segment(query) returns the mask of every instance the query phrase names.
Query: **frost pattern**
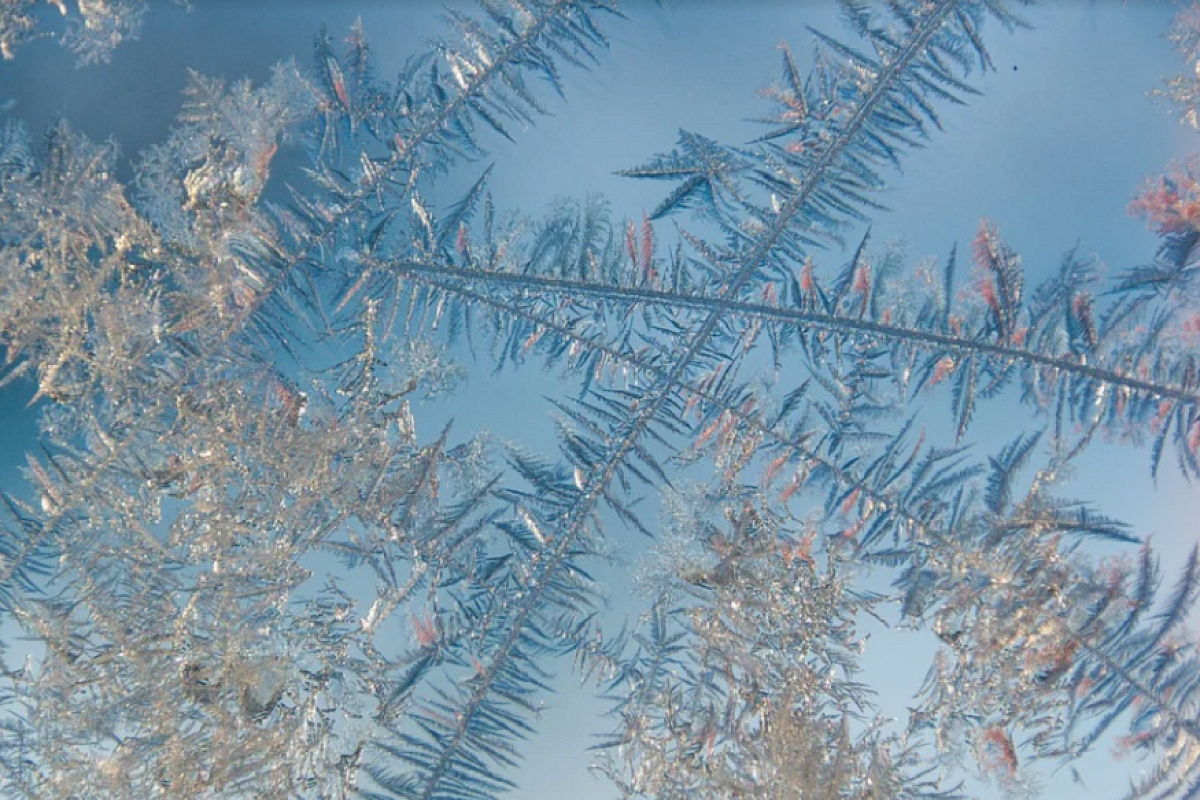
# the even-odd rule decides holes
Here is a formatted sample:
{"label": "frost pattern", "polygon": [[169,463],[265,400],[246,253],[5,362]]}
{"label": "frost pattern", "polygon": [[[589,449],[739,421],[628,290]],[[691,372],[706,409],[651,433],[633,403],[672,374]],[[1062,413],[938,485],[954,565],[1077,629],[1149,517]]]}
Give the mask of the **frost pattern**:
{"label": "frost pattern", "polygon": [[[0,609],[39,650],[3,674],[7,716],[0,730],[0,782],[12,797],[205,797],[489,799],[515,787],[514,772],[561,655],[605,689],[612,712],[595,764],[628,797],[955,798],[964,769],[1025,794],[1048,763],[1071,763],[1120,727],[1119,746],[1156,759],[1128,797],[1188,797],[1200,776],[1200,669],[1184,623],[1200,592],[1200,558],[1195,552],[1167,591],[1153,550],[1118,520],[1056,493],[1062,476],[1098,434],[1148,445],[1151,472],[1171,461],[1187,476],[1200,476],[1200,387],[1193,264],[1200,231],[1189,165],[1151,182],[1133,205],[1164,238],[1154,262],[1102,283],[1092,262],[1073,255],[1036,287],[996,225],[983,220],[967,254],[909,264],[903,251],[849,235],[873,214],[891,170],[971,93],[974,72],[991,67],[984,32],[1024,22],[1000,0],[898,0],[881,9],[845,2],[854,44],[818,33],[819,51],[807,74],[786,50],[763,137],[736,148],[684,131],[675,148],[624,172],[671,185],[656,210],[620,221],[601,197],[560,201],[540,219],[498,215],[480,158],[490,136],[510,137],[545,111],[539,83],[563,93],[569,72],[600,61],[616,6],[607,0],[484,0],[479,16],[449,13],[454,38],[436,42],[391,84],[378,78],[361,25],[340,45],[320,33],[311,74],[284,63],[261,88],[193,75],[176,131],[141,157],[134,188],[115,180],[115,146],[95,144],[60,122],[37,148],[15,123],[0,136],[0,333],[8,359],[1,382],[34,382],[44,446],[26,460],[31,499],[2,495]],[[500,369],[537,360],[579,383],[555,400],[558,454],[420,425],[423,404],[458,389],[465,374],[441,340],[466,343]],[[866,616],[937,637],[926,683],[901,723],[882,720],[871,690],[858,680]],[[651,608],[631,630],[611,629],[596,571],[626,535],[660,534],[637,581]],[[1046,421],[982,461],[965,448],[990,401],[1010,391]],[[298,145],[311,159],[285,202],[267,202],[277,148]],[[80,3],[87,35],[106,46],[129,34],[119,4]],[[953,435],[933,443],[913,420],[932,395],[949,392]],[[432,200],[448,170],[475,170],[470,188],[454,203]],[[6,6],[4,55],[19,41],[25,5]],[[861,588],[867,567],[891,572],[887,595]],[[823,246],[849,242],[850,261],[831,271]],[[1105,559],[1081,545],[1093,539],[1129,549]],[[1192,60],[1195,47],[1186,14],[1174,34]],[[638,501],[660,495],[663,516],[650,520]]]}
{"label": "frost pattern", "polygon": [[[114,49],[124,41],[137,39],[145,11],[143,0],[46,0],[65,20],[65,30],[57,36],[61,44],[77,54],[77,66],[108,62]],[[36,7],[42,4],[36,0],[9,0],[0,7],[0,55],[6,60],[13,60],[19,47],[31,39],[54,34],[35,32],[38,24]],[[174,0],[181,5],[188,6],[188,0]]]}

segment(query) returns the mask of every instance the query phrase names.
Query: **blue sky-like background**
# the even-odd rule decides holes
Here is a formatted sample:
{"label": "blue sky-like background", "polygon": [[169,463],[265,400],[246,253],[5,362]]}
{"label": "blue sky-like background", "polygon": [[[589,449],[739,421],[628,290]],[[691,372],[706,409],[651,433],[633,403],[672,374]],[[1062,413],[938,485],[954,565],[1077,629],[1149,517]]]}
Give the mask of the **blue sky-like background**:
{"label": "blue sky-like background", "polygon": [[[954,243],[969,243],[982,216],[994,220],[1035,281],[1049,274],[1072,245],[1098,256],[1113,274],[1151,259],[1157,240],[1123,210],[1142,180],[1196,147],[1196,133],[1178,125],[1166,104],[1146,94],[1184,66],[1163,37],[1175,9],[1172,4],[1057,1],[1024,12],[1034,28],[1011,35],[990,26],[987,38],[997,70],[975,81],[984,94],[965,107],[941,109],[945,132],[934,132],[928,149],[908,154],[882,201],[893,210],[875,220],[872,241],[905,240],[910,262],[929,255],[944,259]],[[566,70],[567,102],[545,96],[552,116],[515,135],[516,143],[492,141],[493,189],[501,206],[537,214],[556,197],[604,193],[617,215],[638,219],[665,194],[662,184],[632,181],[612,174],[671,148],[681,128],[727,143],[743,143],[763,130],[750,120],[769,111],[758,91],[778,76],[782,41],[806,64],[813,45],[806,24],[834,34],[843,32],[835,5],[824,1],[665,0],[622,4],[630,19],[609,24],[612,46],[593,71]],[[191,13],[165,3],[152,3],[139,41],[119,46],[110,64],[76,70],[73,55],[47,41],[34,42],[0,65],[0,95],[18,101],[11,113],[39,132],[58,115],[96,139],[115,138],[130,159],[148,145],[165,139],[178,110],[188,68],[227,78],[265,79],[272,64],[292,56],[307,68],[314,34],[323,22],[337,36],[361,15],[382,77],[391,77],[431,36],[443,34],[438,4],[424,0],[349,2],[196,0]],[[1169,574],[1199,536],[1200,497],[1168,468],[1151,484],[1146,451],[1103,442],[1093,447],[1064,493],[1097,501],[1102,511],[1130,522],[1141,534],[1153,534]],[[600,705],[565,673],[521,774],[519,798],[605,800],[617,796],[611,786],[587,773],[589,735],[605,730]],[[554,393],[558,378],[529,369],[494,377],[487,363],[477,365],[455,401],[416,411],[419,429],[432,436],[452,414],[460,435],[484,426],[547,453],[554,449],[546,394]],[[865,679],[879,687],[885,707],[899,715],[928,667],[928,641],[876,632]],[[0,487],[19,488],[18,466],[36,439],[26,386],[0,392]],[[1047,784],[1045,796],[1065,799],[1115,796],[1140,764],[1112,761],[1104,747],[1081,768],[1086,789],[1060,774]],[[986,407],[972,432],[982,454],[992,452],[1031,422],[1028,410],[1002,405]],[[816,256],[828,275],[849,257],[836,250]],[[627,540],[625,554],[633,559],[644,543]],[[484,164],[459,171],[465,184]],[[633,608],[617,601],[614,614]]]}

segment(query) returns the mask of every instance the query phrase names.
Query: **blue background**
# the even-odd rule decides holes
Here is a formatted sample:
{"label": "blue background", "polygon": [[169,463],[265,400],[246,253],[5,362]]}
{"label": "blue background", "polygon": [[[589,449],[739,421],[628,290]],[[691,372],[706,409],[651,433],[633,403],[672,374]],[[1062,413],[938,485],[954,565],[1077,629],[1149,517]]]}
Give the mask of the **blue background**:
{"label": "blue background", "polygon": [[[1195,147],[1195,133],[1175,123],[1168,105],[1146,94],[1185,66],[1163,37],[1175,8],[1161,3],[1057,2],[1025,12],[1034,29],[1010,35],[991,26],[986,35],[997,70],[975,81],[984,93],[967,107],[942,108],[945,132],[934,132],[929,148],[908,155],[882,201],[892,209],[873,224],[873,241],[906,240],[910,262],[926,256],[945,258],[952,244],[969,242],[982,216],[994,220],[1035,281],[1055,269],[1062,255],[1075,244],[1102,259],[1111,274],[1151,259],[1157,240],[1123,210],[1141,181]],[[786,41],[805,65],[813,43],[805,24],[837,34],[844,32],[832,2],[667,1],[660,7],[645,2],[622,4],[630,19],[609,24],[612,46],[592,72],[566,71],[567,103],[545,96],[553,116],[492,146],[493,188],[501,206],[536,214],[557,196],[607,195],[617,215],[638,219],[661,200],[664,186],[627,180],[612,174],[671,148],[681,127],[727,143],[742,143],[762,131],[751,120],[768,112],[759,90],[778,76],[779,43]],[[309,67],[312,37],[322,22],[338,37],[361,15],[382,77],[389,77],[432,36],[447,32],[432,2],[245,2],[197,0],[193,12],[153,3],[139,40],[117,48],[111,63],[76,70],[73,55],[47,41],[34,42],[0,65],[0,96],[18,100],[12,113],[37,133],[58,115],[96,139],[114,138],[127,156],[122,177],[131,178],[129,162],[143,147],[165,139],[179,106],[188,68],[230,79],[264,80],[272,63],[290,57]],[[1155,487],[1149,477],[1148,454],[1119,443],[1097,443],[1062,491],[1098,502],[1102,511],[1130,522],[1163,553],[1168,575],[1196,539],[1200,506],[1195,489],[1166,468]],[[606,729],[601,707],[562,665],[559,694],[551,699],[519,780],[522,798],[613,798],[616,790],[587,772],[589,736]],[[456,400],[416,411],[419,431],[432,436],[453,415],[459,435],[484,427],[548,453],[554,450],[549,408],[540,398],[557,392],[558,378],[529,368],[495,377],[488,364],[477,364]],[[873,629],[864,679],[878,688],[885,711],[900,715],[927,668],[932,638]],[[36,441],[28,384],[0,391],[0,487],[20,492],[19,464]],[[1062,773],[1047,780],[1045,797],[1115,796],[1142,764],[1114,761],[1103,744],[1080,767],[1086,789]],[[1028,410],[1002,403],[986,408],[972,433],[982,452],[992,452],[1031,422]],[[827,274],[848,258],[835,251],[816,255]],[[631,563],[644,543],[623,539],[623,556]],[[624,599],[613,603],[613,616],[636,612],[636,606]],[[458,182],[467,183],[482,165],[459,171]],[[608,571],[618,582],[628,565]]]}

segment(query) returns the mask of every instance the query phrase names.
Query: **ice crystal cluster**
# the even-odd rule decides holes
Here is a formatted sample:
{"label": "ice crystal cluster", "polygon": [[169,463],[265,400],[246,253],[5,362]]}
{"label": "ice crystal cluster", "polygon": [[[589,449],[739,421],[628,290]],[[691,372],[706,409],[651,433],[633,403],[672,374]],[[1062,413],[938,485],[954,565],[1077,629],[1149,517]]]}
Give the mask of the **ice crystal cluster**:
{"label": "ice crystal cluster", "polygon": [[[1200,170],[1189,160],[1148,181],[1131,206],[1163,238],[1147,264],[1103,282],[1093,262],[1071,254],[1049,280],[1034,287],[997,227],[984,222],[968,252],[917,265],[844,234],[880,211],[880,191],[916,144],[938,145],[941,118],[972,97],[995,30],[1023,26],[1015,0],[844,1],[851,37],[821,35],[811,65],[784,51],[761,138],[743,145],[682,133],[675,147],[623,173],[664,185],[658,208],[627,222],[594,197],[563,201],[538,220],[499,214],[481,158],[491,141],[519,136],[582,68],[604,69],[606,31],[625,23],[615,0],[481,0],[478,14],[448,13],[452,31],[390,81],[377,76],[365,31],[319,36],[312,68],[282,64],[261,87],[193,75],[175,132],[136,159],[136,179],[121,183],[116,146],[90,141],[62,120],[35,142],[11,122],[0,140],[0,332],[6,385],[35,387],[42,446],[27,457],[28,489],[2,495],[0,603],[8,643],[32,642],[3,672],[0,779],[3,798],[336,798],[478,800],[510,791],[553,673],[571,664],[611,700],[594,762],[621,796],[655,798],[909,798],[957,796],[960,775],[980,774],[1015,792],[1113,738],[1146,759],[1128,798],[1186,798],[1200,793],[1200,662],[1185,622],[1200,586],[1196,553],[1167,577],[1141,537],[1091,504],[1059,496],[1060,477],[1099,435],[1144,448],[1146,469],[1200,477],[1200,337],[1195,266],[1200,248]],[[569,379],[555,405],[558,451],[419,424],[424,400],[465,389],[445,342],[467,343],[489,368],[541,362]],[[926,681],[903,720],[884,719],[860,674],[867,618],[938,637]],[[620,544],[646,536],[646,613],[623,630],[606,617],[596,571]],[[65,41],[91,62],[135,29],[137,4],[79,0]],[[999,396],[1027,404],[1036,425],[987,458],[965,448]],[[1165,92],[1195,122],[1198,10],[1185,10],[1171,33],[1189,64]],[[36,26],[27,1],[0,9],[0,50],[8,58]],[[278,198],[266,190],[281,148],[310,159]],[[918,414],[946,394],[951,422],[924,433]],[[467,190],[454,201],[433,200],[450,175]],[[882,594],[861,584],[868,567],[892,582]]]}
{"label": "ice crystal cluster", "polygon": [[[19,47],[31,40],[46,37],[54,38],[77,54],[79,66],[109,61],[113,49],[124,42],[138,37],[144,11],[143,0],[47,0],[43,3],[36,0],[6,0],[0,7],[0,57],[9,61],[15,57]],[[64,20],[63,29],[37,30],[48,5]],[[187,5],[187,0],[175,0],[182,5]]]}

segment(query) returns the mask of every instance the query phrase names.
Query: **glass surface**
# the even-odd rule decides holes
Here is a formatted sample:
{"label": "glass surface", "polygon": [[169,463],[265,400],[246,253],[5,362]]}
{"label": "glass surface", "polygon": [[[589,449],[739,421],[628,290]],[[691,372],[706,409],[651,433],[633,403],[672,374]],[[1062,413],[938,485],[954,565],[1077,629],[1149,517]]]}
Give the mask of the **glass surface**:
{"label": "glass surface", "polygon": [[908,797],[958,787],[968,796],[1119,797],[1175,754],[1174,767],[1143,795],[1181,797],[1200,779],[1196,629],[1200,326],[1193,273],[1200,222],[1195,113],[1200,10],[1167,4],[972,2],[723,2],[255,3],[21,2],[0,11],[0,97],[9,99],[0,151],[0,395],[0,601],[6,721],[0,736],[0,797],[295,797],[696,797]]}

